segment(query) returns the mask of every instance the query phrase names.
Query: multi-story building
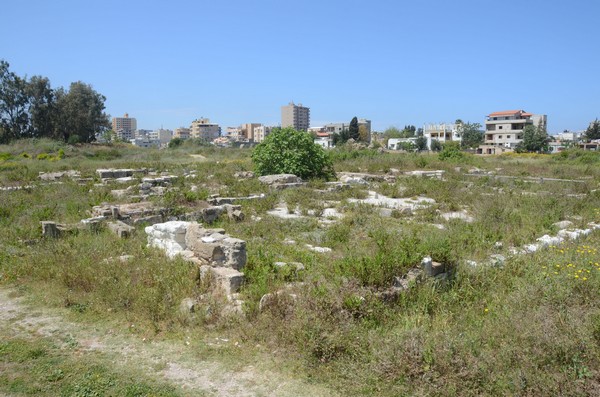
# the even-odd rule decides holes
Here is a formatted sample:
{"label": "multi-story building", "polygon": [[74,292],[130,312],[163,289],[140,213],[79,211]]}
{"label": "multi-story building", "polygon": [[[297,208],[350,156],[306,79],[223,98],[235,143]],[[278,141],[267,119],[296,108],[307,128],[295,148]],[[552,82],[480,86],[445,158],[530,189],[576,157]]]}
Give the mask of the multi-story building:
{"label": "multi-story building", "polygon": [[162,147],[166,146],[170,141],[173,137],[173,131],[166,129],[160,128],[149,133],[148,136],[151,141],[156,142],[157,146]]}
{"label": "multi-story building", "polygon": [[244,138],[243,137],[241,133],[240,127],[227,127],[226,130],[226,135],[230,141],[234,142]]}
{"label": "multi-story building", "polygon": [[246,140],[251,141],[249,142],[255,141],[255,130],[258,126],[259,127],[263,125],[259,123],[247,123],[243,124],[239,127],[240,131],[240,135]]}
{"label": "multi-story building", "polygon": [[270,134],[272,127],[265,126],[261,124],[261,125],[258,126],[254,128],[254,142],[259,143],[263,142],[268,135]]}
{"label": "multi-story building", "polygon": [[191,132],[189,128],[181,127],[177,128],[173,131],[173,137],[185,140],[185,139],[189,139],[191,135]]}
{"label": "multi-story building", "polygon": [[513,151],[518,144],[523,141],[523,129],[528,125],[545,129],[547,124],[547,115],[536,115],[528,113],[523,110],[511,110],[491,113],[487,116],[485,124],[484,142],[477,150],[477,154],[499,154]]}
{"label": "multi-story building", "polygon": [[297,105],[291,102],[286,106],[281,106],[281,124],[282,128],[291,127],[297,130],[303,131],[307,131],[310,126],[310,108],[305,107],[301,104]]}
{"label": "multi-story building", "polygon": [[112,120],[112,128],[115,133],[119,139],[129,142],[130,140],[134,138],[137,127],[137,122],[135,118],[130,118],[126,112],[123,117],[114,117]]}
{"label": "multi-story building", "polygon": [[220,126],[218,124],[210,123],[210,120],[207,118],[200,118],[192,122],[190,128],[190,138],[197,138],[208,141],[211,141],[220,136],[221,130]]}
{"label": "multi-story building", "polygon": [[460,142],[462,139],[458,130],[458,125],[454,123],[432,123],[428,124],[425,124],[423,130],[423,135],[427,140],[427,148],[431,151],[431,144],[434,139],[442,143],[450,141],[456,141]]}

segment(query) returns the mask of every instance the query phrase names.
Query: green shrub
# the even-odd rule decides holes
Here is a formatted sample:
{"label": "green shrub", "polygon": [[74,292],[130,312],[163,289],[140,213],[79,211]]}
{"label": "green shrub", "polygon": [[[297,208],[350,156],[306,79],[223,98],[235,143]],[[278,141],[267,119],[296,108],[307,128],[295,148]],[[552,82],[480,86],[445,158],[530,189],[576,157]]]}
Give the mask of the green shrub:
{"label": "green shrub", "polygon": [[465,154],[461,151],[459,142],[446,142],[443,146],[442,150],[439,154],[439,160],[444,161],[460,160],[464,158]]}
{"label": "green shrub", "polygon": [[297,131],[292,128],[283,128],[272,131],[263,142],[254,149],[252,157],[257,174],[264,175],[287,173],[296,175],[302,178],[330,178],[334,174],[332,161],[323,148],[314,143],[312,136],[305,132]]}
{"label": "green shrub", "polygon": [[50,157],[49,154],[45,153],[42,153],[38,154],[36,158],[38,159],[36,160],[45,160],[49,158]]}

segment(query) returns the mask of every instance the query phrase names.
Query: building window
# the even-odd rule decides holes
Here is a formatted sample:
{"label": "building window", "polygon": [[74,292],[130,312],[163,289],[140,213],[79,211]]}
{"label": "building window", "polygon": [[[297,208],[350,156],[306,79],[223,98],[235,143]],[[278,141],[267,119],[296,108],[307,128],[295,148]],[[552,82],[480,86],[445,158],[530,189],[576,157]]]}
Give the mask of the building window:
{"label": "building window", "polygon": [[498,139],[502,139],[503,137],[504,136],[500,135],[499,134]]}
{"label": "building window", "polygon": [[498,126],[498,129],[503,129],[503,126]]}

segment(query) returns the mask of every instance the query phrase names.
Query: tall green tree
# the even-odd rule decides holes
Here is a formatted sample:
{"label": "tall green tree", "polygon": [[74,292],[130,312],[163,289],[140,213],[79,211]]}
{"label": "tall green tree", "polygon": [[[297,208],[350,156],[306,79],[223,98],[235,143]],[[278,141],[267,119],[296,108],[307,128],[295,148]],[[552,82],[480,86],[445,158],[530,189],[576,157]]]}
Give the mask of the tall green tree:
{"label": "tall green tree", "polygon": [[360,133],[358,124],[358,120],[356,116],[355,115],[350,122],[348,130],[349,138],[356,140],[354,141],[359,141],[360,137]]}
{"label": "tall green tree", "polygon": [[40,76],[33,76],[27,84],[26,93],[29,99],[30,129],[30,135],[34,137],[54,137],[55,128],[54,125],[55,114],[57,110],[56,103],[55,93],[51,86],[48,78]]}
{"label": "tall green tree", "polygon": [[416,134],[417,129],[416,128],[414,125],[405,125],[404,129],[401,132],[401,137],[403,138],[407,138],[414,137]]}
{"label": "tall green tree", "polygon": [[21,78],[9,70],[9,64],[0,59],[0,143],[6,143],[14,139],[18,139],[23,137],[27,137],[30,131],[29,126],[29,118],[28,109],[29,101],[26,90],[27,88],[27,83],[25,79]]}
{"label": "tall green tree", "polygon": [[600,122],[597,118],[595,121],[591,122],[587,129],[586,128],[585,137],[588,140],[593,140],[600,139]]}
{"label": "tall green tree", "polygon": [[422,136],[417,137],[415,141],[416,150],[421,151],[427,150],[427,140],[424,136],[420,135]]}
{"label": "tall green tree", "polygon": [[517,146],[515,150],[518,152],[548,152],[548,144],[550,140],[548,136],[544,127],[540,126],[536,127],[532,125],[526,125],[523,130],[523,140]]}
{"label": "tall green tree", "polygon": [[75,82],[70,85],[68,93],[62,88],[56,91],[58,112],[57,113],[56,127],[57,135],[66,142],[72,143],[85,142],[93,142],[96,138],[96,134],[100,134],[110,126],[108,115],[104,111],[105,107],[104,103],[106,98],[97,92],[89,85],[82,82]]}
{"label": "tall green tree", "polygon": [[481,124],[477,123],[464,123],[459,119],[456,124],[458,125],[457,129],[462,139],[461,142],[461,148],[474,148],[480,145],[483,141],[483,131],[481,131]]}

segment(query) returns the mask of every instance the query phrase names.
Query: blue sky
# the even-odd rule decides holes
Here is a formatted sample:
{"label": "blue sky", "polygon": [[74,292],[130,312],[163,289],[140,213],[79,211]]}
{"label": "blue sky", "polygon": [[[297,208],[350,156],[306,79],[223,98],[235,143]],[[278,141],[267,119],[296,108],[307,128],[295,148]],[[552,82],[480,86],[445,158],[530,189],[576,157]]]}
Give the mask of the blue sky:
{"label": "blue sky", "polygon": [[513,1],[469,0],[273,1],[269,0],[191,1],[113,1],[21,0],[3,2],[0,29],[0,57],[10,63],[12,71],[20,75],[41,75],[49,77],[53,86],[68,86],[73,80],[87,82],[106,97],[106,112],[117,117],[127,112],[138,120],[138,129],[187,127],[194,118],[207,117],[225,127],[253,121],[276,126],[280,121],[280,107],[293,100],[311,108],[311,125],[350,120],[354,115],[371,119],[375,130],[408,124],[420,126],[428,122],[462,120],[483,123],[485,116],[494,111],[517,109],[548,114],[549,133],[585,129],[590,121],[600,116],[600,66],[600,0],[529,0]]}

